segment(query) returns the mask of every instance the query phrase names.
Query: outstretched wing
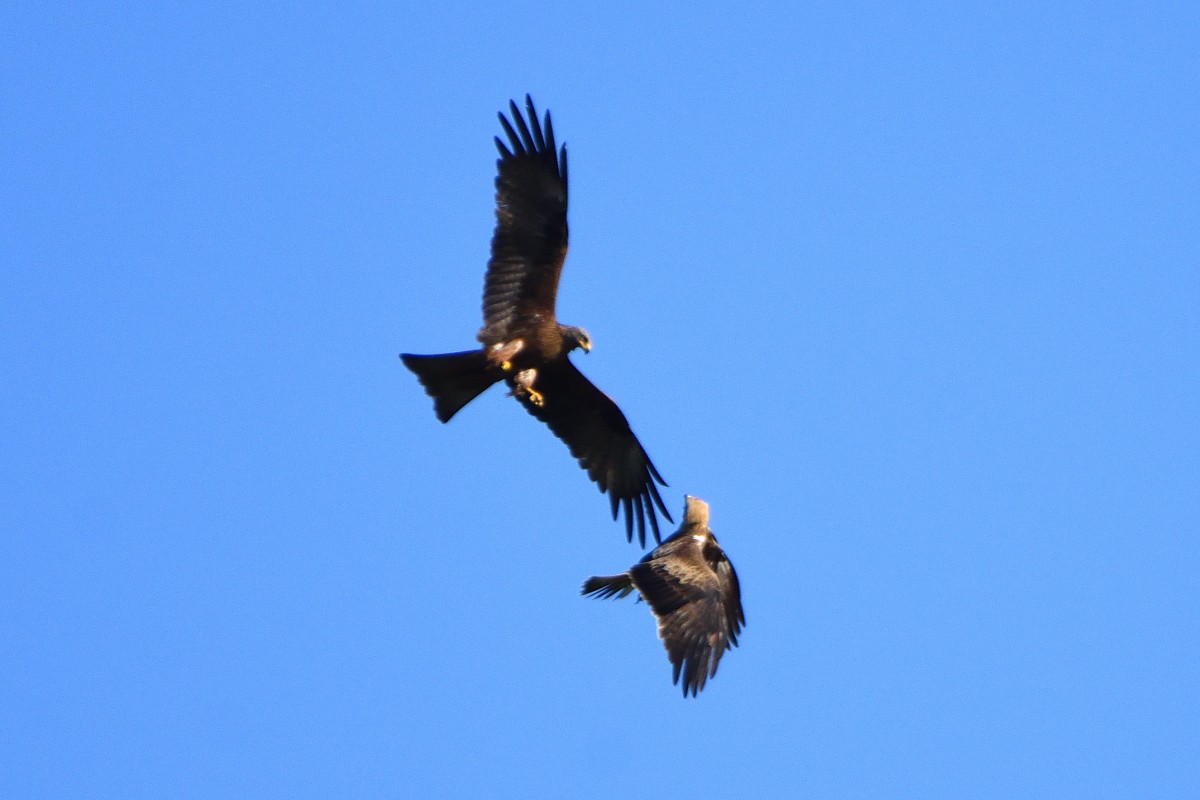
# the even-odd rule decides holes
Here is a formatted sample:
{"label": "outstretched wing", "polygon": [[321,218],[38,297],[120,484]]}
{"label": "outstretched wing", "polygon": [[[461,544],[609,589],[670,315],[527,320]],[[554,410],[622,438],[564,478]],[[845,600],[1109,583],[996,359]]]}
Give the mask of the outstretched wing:
{"label": "outstretched wing", "polygon": [[670,521],[670,516],[659,494],[656,483],[667,486],[631,429],[625,416],[614,402],[596,387],[565,357],[543,364],[538,370],[534,386],[544,397],[543,405],[536,405],[525,395],[518,393],[518,399],[532,415],[548,425],[555,435],[566,443],[571,453],[601,490],[609,495],[613,518],[617,519],[619,506],[624,508],[627,539],[632,541],[635,519],[640,544],[644,547],[647,517],[656,542],[660,539],[655,507]]}
{"label": "outstretched wing", "polygon": [[508,340],[513,327],[555,321],[555,306],[559,280],[568,245],[567,208],[567,162],[565,145],[557,152],[549,111],[545,114],[544,125],[539,122],[532,100],[526,95],[527,123],[515,103],[510,101],[512,123],[502,113],[498,116],[508,138],[507,146],[498,136],[495,140],[500,155],[496,183],[496,224],[483,295],[484,324],[477,337],[484,345]]}
{"label": "outstretched wing", "polygon": [[703,562],[693,557],[690,549],[675,555],[643,561],[631,568],[630,572],[641,595],[650,605],[658,621],[658,631],[673,666],[673,681],[678,684],[681,676],[684,696],[696,696],[704,687],[708,679],[716,674],[718,664],[725,650],[737,641],[731,638],[719,580]]}

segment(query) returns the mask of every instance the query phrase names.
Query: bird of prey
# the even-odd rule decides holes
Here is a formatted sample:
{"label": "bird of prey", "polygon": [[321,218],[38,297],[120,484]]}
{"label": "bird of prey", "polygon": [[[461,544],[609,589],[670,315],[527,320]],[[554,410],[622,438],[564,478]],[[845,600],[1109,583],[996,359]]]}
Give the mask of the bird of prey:
{"label": "bird of prey", "polygon": [[460,409],[493,384],[503,379],[522,406],[560,438],[600,490],[608,493],[614,521],[620,506],[624,510],[627,539],[632,541],[634,524],[644,547],[647,517],[656,542],[660,540],[655,507],[670,520],[655,483],[667,486],[614,401],[595,387],[567,357],[574,348],[591,349],[591,339],[583,328],[558,323],[555,312],[557,289],[568,246],[567,207],[567,158],[565,145],[557,150],[549,111],[540,123],[532,100],[526,95],[527,120],[510,100],[511,123],[502,112],[498,117],[509,143],[494,138],[499,154],[496,187],[496,222],[483,292],[483,325],[477,335],[480,349],[440,355],[400,354],[404,364],[415,373],[434,403],[436,416],[443,422],[449,421]]}
{"label": "bird of prey", "polygon": [[658,632],[673,666],[673,682],[678,684],[682,673],[684,697],[695,696],[716,673],[719,661],[727,648],[737,646],[737,638],[745,620],[736,572],[708,526],[709,510],[707,502],[687,495],[683,522],[680,529],[626,572],[615,576],[589,578],[583,585],[582,594],[599,598],[624,597],[636,589],[650,607],[657,620]]}

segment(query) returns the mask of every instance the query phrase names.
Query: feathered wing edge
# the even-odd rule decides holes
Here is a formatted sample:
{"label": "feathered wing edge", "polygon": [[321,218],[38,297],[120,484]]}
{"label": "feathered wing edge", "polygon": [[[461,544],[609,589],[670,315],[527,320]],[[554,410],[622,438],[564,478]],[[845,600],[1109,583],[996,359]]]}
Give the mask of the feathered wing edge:
{"label": "feathered wing edge", "polygon": [[[672,523],[672,518],[664,503],[656,485],[668,486],[630,428],[630,435],[637,444],[644,466],[641,470],[640,491],[632,495],[628,494],[619,497],[617,491],[612,491],[618,484],[618,477],[611,468],[606,476],[595,477],[601,491],[609,493],[610,507],[613,520],[617,520],[619,507],[624,509],[627,541],[632,542],[635,519],[640,546],[645,546],[646,518],[649,518],[651,531],[655,542],[662,542],[655,507]],[[591,475],[592,470],[584,465]]]}
{"label": "feathered wing edge", "polygon": [[738,647],[738,637],[742,628],[746,623],[744,609],[741,602],[740,586],[737,574],[731,562],[722,551],[721,558],[716,567],[717,576],[720,583],[726,632],[731,647]]}
{"label": "feathered wing edge", "polygon": [[715,673],[727,640],[724,623],[716,624],[722,617],[720,606],[715,600],[716,581],[706,568],[701,572],[697,565],[675,560],[689,555],[693,544],[684,538],[666,542],[661,549],[677,548],[678,556],[655,557],[654,553],[631,569],[630,573],[640,594],[650,605],[656,618],[658,635],[671,660],[673,683],[678,685],[682,676],[682,695],[695,697]]}
{"label": "feathered wing edge", "polygon": [[526,94],[525,99],[527,112],[531,125],[527,125],[525,118],[515,102],[510,100],[510,112],[516,128],[502,112],[498,113],[499,120],[511,145],[511,150],[498,136],[493,138],[501,160],[524,155],[530,152],[547,152],[555,154],[558,174],[565,191],[568,187],[568,174],[565,144],[557,148],[550,111],[546,110],[539,124],[539,118],[530,94]]}
{"label": "feathered wing edge", "polygon": [[634,433],[619,406],[582,374],[568,358],[555,363],[547,363],[539,369],[535,385],[545,398],[543,405],[534,404],[527,396],[518,395],[518,399],[530,414],[544,423],[563,442],[601,492],[608,494],[613,520],[618,518],[620,509],[624,509],[627,540],[632,542],[635,525],[640,546],[645,546],[647,521],[656,542],[661,540],[655,508],[669,521],[673,520],[655,484],[667,485]]}
{"label": "feathered wing edge", "polygon": [[528,123],[515,103],[510,101],[511,123],[502,111],[498,116],[508,142],[493,137],[498,153],[496,184],[496,222],[488,268],[484,278],[483,323],[476,339],[486,345],[509,339],[513,327],[523,319],[554,319],[558,287],[568,242],[566,146],[556,149],[550,114],[546,111],[544,127],[539,121],[531,99],[527,94]]}

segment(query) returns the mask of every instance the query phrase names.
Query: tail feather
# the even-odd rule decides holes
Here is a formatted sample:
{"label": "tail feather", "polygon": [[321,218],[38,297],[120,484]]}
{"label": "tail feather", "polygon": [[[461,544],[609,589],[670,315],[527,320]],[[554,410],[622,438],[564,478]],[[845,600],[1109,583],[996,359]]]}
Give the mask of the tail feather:
{"label": "tail feather", "polygon": [[592,596],[602,599],[615,596],[619,599],[625,597],[633,591],[634,585],[631,576],[627,573],[613,576],[601,577],[594,576],[587,579],[583,585],[581,595]]}
{"label": "tail feather", "polygon": [[482,349],[462,352],[438,355],[400,354],[405,366],[415,373],[429,396],[433,398],[436,415],[441,422],[446,423],[463,407],[502,377],[502,373],[489,364]]}

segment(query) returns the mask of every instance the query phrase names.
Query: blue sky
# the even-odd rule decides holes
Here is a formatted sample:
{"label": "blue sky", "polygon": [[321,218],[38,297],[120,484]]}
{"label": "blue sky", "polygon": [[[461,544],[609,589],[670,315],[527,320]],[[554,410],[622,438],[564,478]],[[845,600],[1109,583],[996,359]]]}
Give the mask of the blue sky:
{"label": "blue sky", "polygon": [[[6,5],[0,13],[0,389],[0,703],[0,793],[7,797],[768,797],[1196,797],[1199,793],[1200,372],[1200,17],[1193,4],[723,4],[438,4],[219,7]],[[677,519],[686,492],[711,502],[714,528],[741,575],[748,628],[699,699],[682,700],[645,605],[579,598],[584,577],[622,570],[641,556],[561,443],[495,388],[443,427],[396,353],[459,350],[473,345],[492,221],[495,113],[526,92],[550,110],[571,157],[571,242],[558,315],[591,331],[596,349],[575,362],[622,406],[665,479]]]}

